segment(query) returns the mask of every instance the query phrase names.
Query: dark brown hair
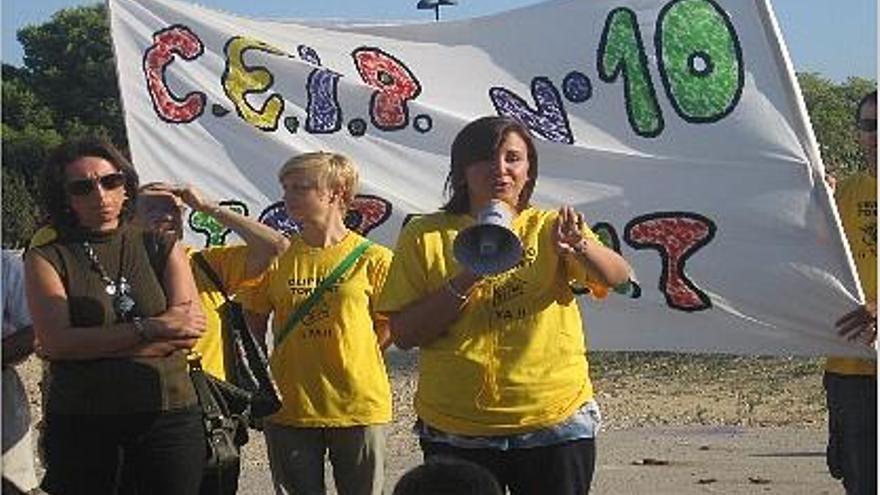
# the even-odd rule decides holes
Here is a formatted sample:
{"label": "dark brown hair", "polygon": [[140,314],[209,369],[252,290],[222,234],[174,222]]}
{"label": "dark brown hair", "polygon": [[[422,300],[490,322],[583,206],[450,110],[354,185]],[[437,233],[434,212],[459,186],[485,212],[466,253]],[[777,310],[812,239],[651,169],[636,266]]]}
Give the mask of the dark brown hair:
{"label": "dark brown hair", "polygon": [[127,198],[123,204],[120,214],[120,222],[126,222],[133,216],[138,190],[139,178],[133,166],[127,158],[109,142],[101,138],[87,137],[64,142],[53,150],[43,171],[41,198],[42,204],[52,226],[57,229],[79,228],[79,222],[69,204],[69,197],[66,187],[67,180],[66,167],[80,158],[93,157],[104,159],[113,165],[116,170],[125,176],[125,189]]}
{"label": "dark brown hair", "polygon": [[449,494],[464,495],[499,495],[503,493],[494,475],[484,467],[463,459],[446,456],[433,456],[425,461],[425,463],[412,469],[403,475],[394,488],[393,495],[445,495]]}
{"label": "dark brown hair", "polygon": [[875,90],[862,97],[858,104],[856,108],[855,117],[855,122],[858,123],[861,118],[861,112],[863,107],[870,103],[872,103],[876,108],[877,102],[877,90]]}
{"label": "dark brown hair", "polygon": [[450,170],[447,176],[444,189],[449,201],[440,208],[449,213],[461,214],[470,212],[470,205],[465,172],[468,166],[476,163],[495,159],[504,139],[511,133],[516,133],[526,142],[529,164],[528,179],[521,193],[516,210],[521,211],[527,207],[533,192],[538,172],[538,159],[534,144],[527,128],[518,121],[510,117],[486,116],[470,122],[458,133],[452,145]]}

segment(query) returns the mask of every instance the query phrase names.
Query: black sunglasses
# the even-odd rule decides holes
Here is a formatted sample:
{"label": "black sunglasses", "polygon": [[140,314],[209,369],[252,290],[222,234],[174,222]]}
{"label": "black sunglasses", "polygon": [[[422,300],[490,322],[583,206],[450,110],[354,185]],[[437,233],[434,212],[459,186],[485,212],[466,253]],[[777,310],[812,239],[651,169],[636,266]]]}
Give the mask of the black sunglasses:
{"label": "black sunglasses", "polygon": [[876,118],[867,118],[863,119],[859,119],[857,122],[857,128],[862,131],[867,132],[876,132],[877,128],[877,122]]}
{"label": "black sunglasses", "polygon": [[117,172],[94,178],[87,178],[74,180],[67,182],[66,187],[69,194],[73,196],[84,196],[92,193],[99,185],[103,190],[108,191],[117,189],[125,184],[126,178],[122,172]]}

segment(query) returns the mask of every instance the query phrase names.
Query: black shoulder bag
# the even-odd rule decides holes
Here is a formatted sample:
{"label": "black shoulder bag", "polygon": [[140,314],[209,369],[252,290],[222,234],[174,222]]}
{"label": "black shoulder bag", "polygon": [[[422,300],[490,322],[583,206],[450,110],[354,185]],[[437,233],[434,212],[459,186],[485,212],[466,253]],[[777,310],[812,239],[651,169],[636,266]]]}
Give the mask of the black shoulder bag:
{"label": "black shoulder bag", "polygon": [[229,298],[219,277],[201,253],[197,252],[191,257],[222,295],[225,302],[219,309],[222,325],[222,335],[225,347],[228,342],[232,352],[225,353],[227,360],[227,380],[233,385],[250,395],[248,415],[251,419],[260,419],[278,411],[281,406],[280,394],[274,380],[269,372],[268,361],[261,347],[246,325],[241,305]]}
{"label": "black shoulder bag", "polygon": [[[200,353],[191,352],[187,358],[190,376],[201,408],[206,440],[206,457],[204,466],[200,494],[209,494],[230,495],[236,493],[240,471],[240,447],[248,442],[247,419],[247,412],[251,399],[251,394],[235,386],[213,377],[202,369]],[[144,242],[152,267],[159,280],[162,280],[168,252],[161,248],[158,236],[148,231],[144,231]]]}
{"label": "black shoulder bag", "polygon": [[206,456],[203,470],[200,494],[213,494],[224,495],[237,493],[240,470],[240,449],[248,440],[246,411],[250,396],[247,392],[214,377],[204,371],[201,366],[201,356],[197,353],[192,353],[188,356],[189,372],[201,407],[206,440]]}

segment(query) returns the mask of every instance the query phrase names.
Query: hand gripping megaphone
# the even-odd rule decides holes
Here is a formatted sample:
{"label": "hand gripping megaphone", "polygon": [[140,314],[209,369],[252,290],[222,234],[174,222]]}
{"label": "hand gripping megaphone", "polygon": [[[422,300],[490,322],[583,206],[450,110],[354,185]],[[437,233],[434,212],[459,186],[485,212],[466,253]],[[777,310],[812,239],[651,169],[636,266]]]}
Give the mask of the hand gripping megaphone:
{"label": "hand gripping megaphone", "polygon": [[459,233],[454,242],[453,251],[456,260],[474,273],[483,276],[492,275],[506,271],[518,263],[521,259],[523,252],[523,246],[516,234],[510,228],[512,221],[512,211],[503,201],[493,200],[490,204],[478,213],[475,224],[465,229]]}

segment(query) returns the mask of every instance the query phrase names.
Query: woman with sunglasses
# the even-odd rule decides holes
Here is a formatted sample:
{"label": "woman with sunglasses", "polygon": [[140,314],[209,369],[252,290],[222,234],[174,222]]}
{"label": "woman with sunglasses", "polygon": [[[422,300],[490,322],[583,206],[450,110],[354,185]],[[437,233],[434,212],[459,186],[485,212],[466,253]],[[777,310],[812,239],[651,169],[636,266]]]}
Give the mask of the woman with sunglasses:
{"label": "woman with sunglasses", "polygon": [[45,477],[41,487],[50,494],[117,493],[123,469],[141,494],[197,494],[206,450],[201,415],[187,369],[186,355],[206,327],[187,259],[175,240],[148,233],[129,225],[137,195],[138,177],[132,165],[110,144],[93,138],[62,143],[52,154],[45,170],[41,202],[58,237],[51,243],[28,250],[26,260],[27,301],[33,316],[37,353],[48,362],[48,378],[44,391],[44,417]]}

